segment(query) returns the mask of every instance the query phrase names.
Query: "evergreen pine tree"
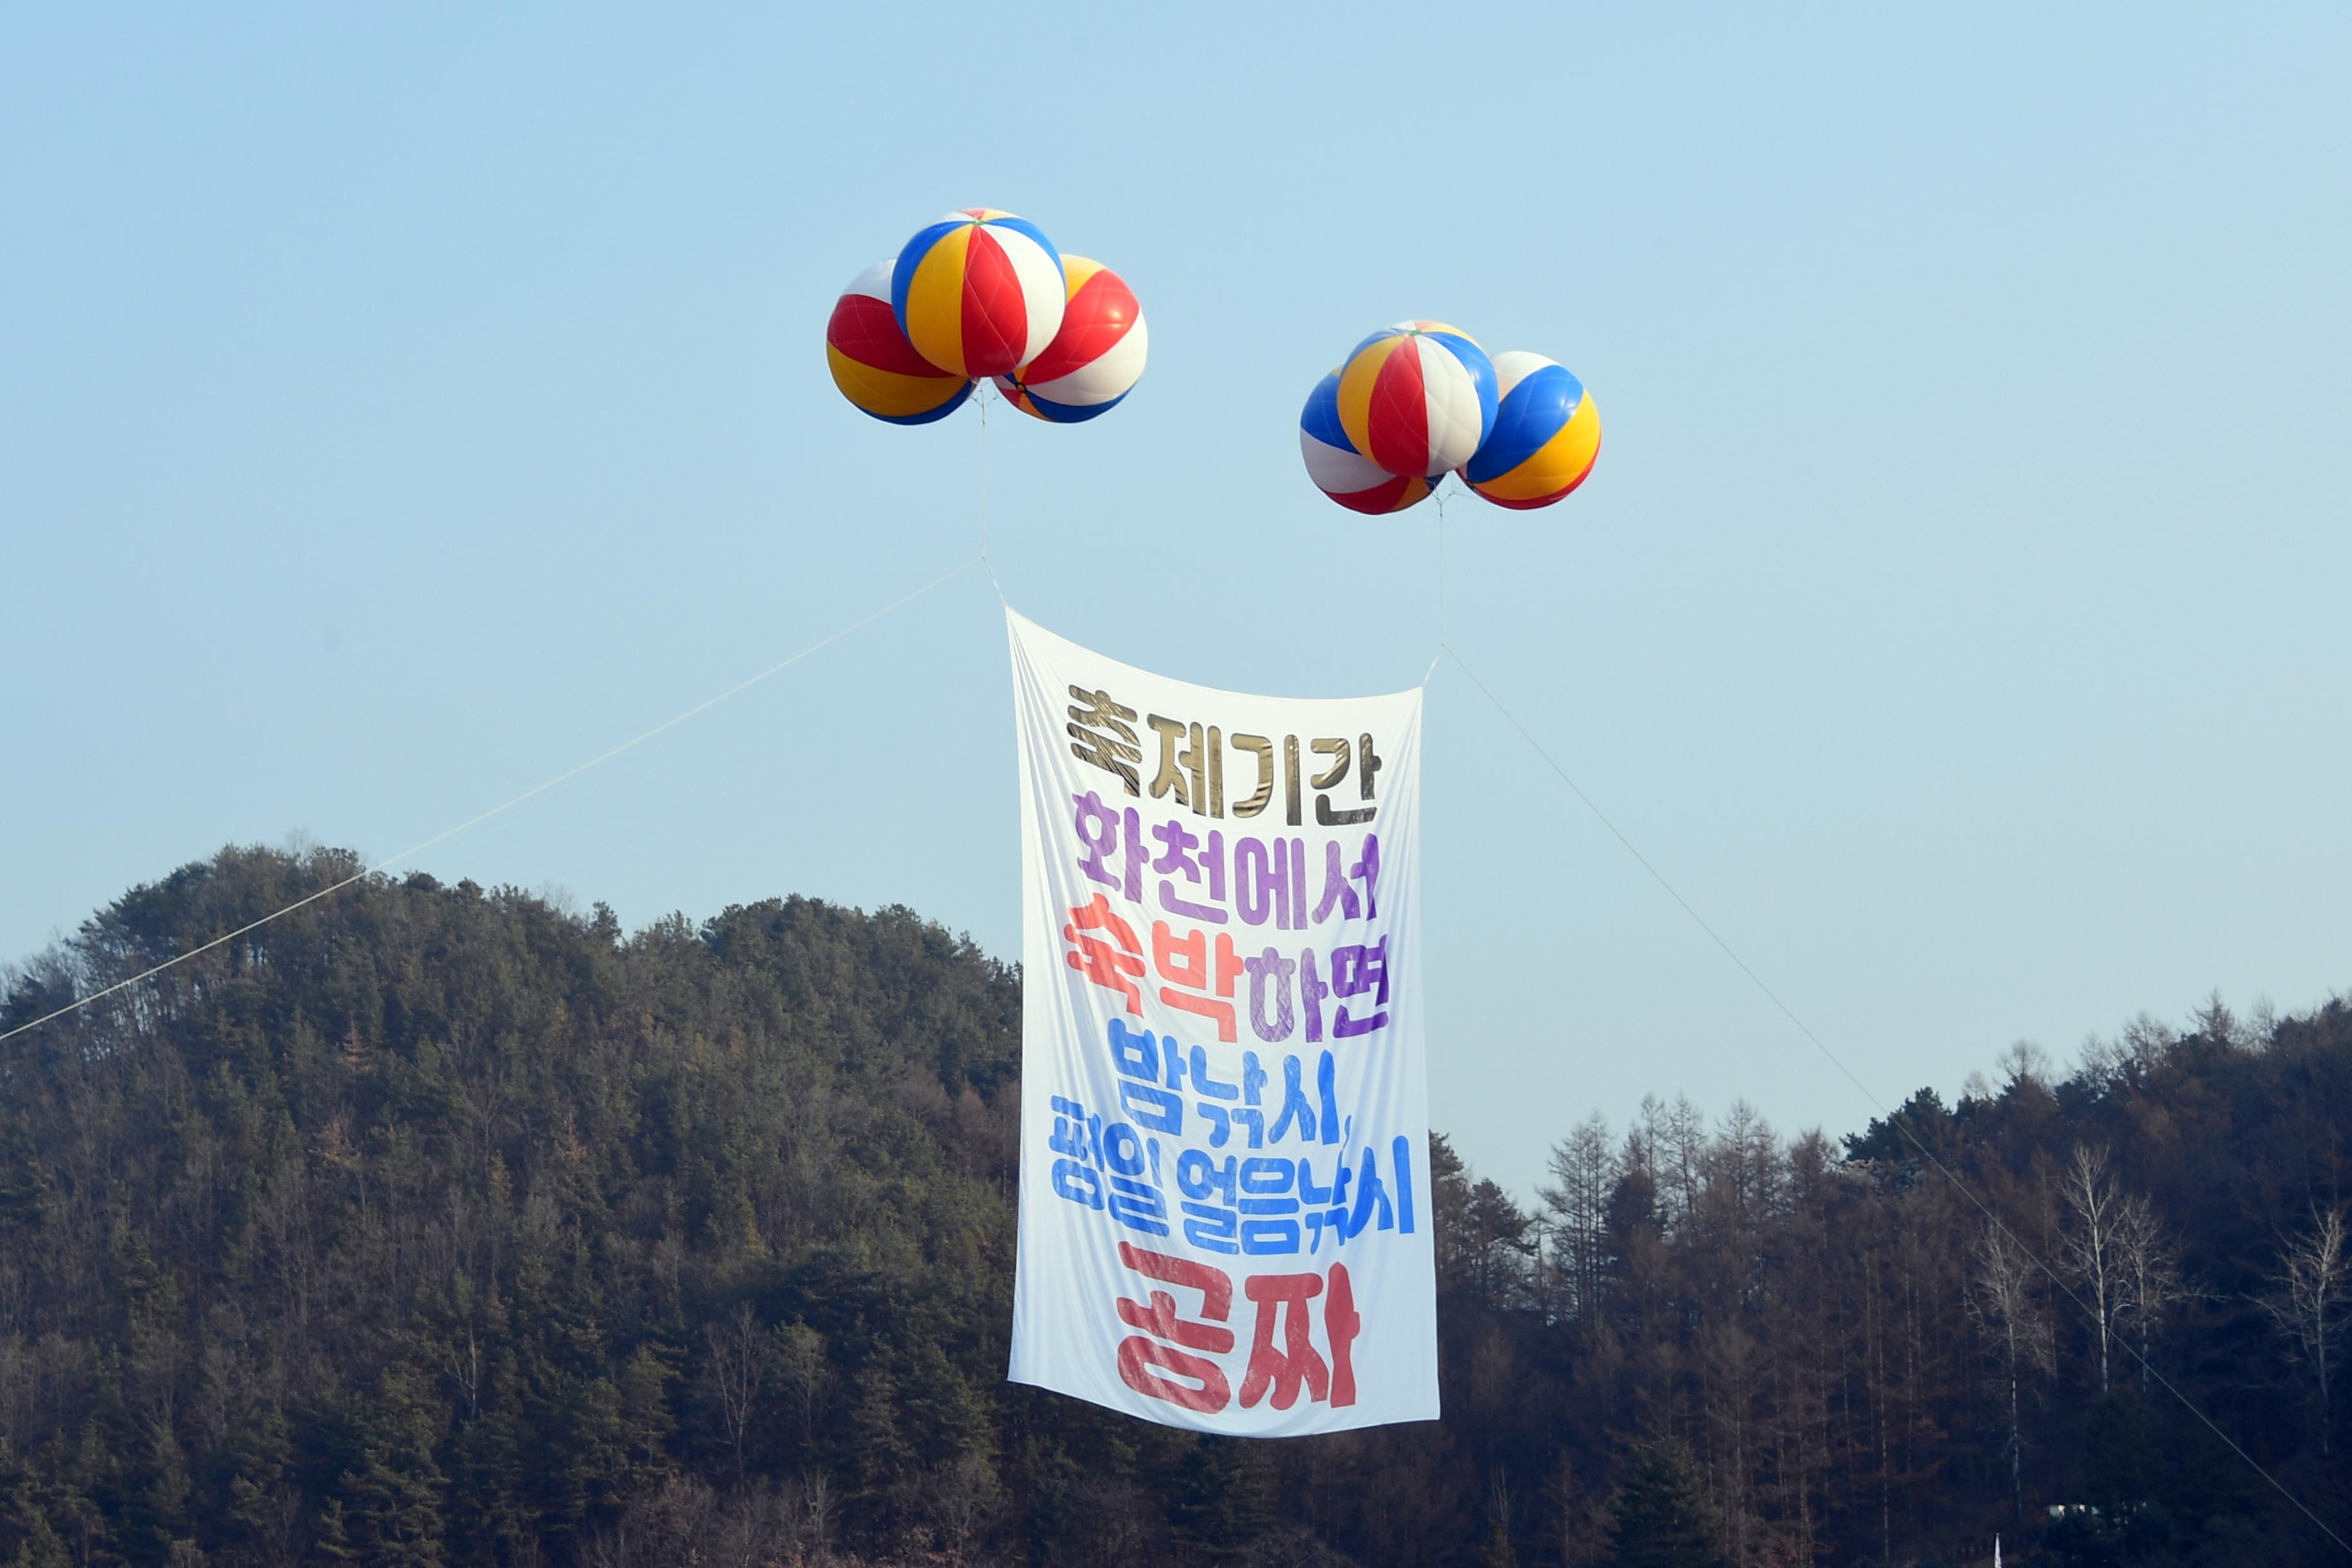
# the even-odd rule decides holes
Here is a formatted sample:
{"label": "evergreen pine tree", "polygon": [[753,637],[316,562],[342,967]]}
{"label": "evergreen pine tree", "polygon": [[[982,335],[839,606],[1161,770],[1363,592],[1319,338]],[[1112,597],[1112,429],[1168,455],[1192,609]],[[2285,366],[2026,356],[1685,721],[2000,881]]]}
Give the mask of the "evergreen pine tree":
{"label": "evergreen pine tree", "polygon": [[351,1548],[343,1505],[340,1498],[331,1498],[326,1502],[319,1514],[313,1532],[312,1555],[315,1560],[329,1564],[356,1563],[357,1555]]}
{"label": "evergreen pine tree", "polygon": [[857,1399],[848,1421],[848,1458],[858,1495],[871,1516],[914,1461],[898,1420],[898,1387],[896,1378],[881,1363],[879,1347],[856,1379]]}
{"label": "evergreen pine tree", "polygon": [[10,1568],[72,1568],[72,1560],[62,1540],[58,1536],[42,1513],[36,1510],[28,1510],[29,1524],[16,1553],[10,1561]]}
{"label": "evergreen pine tree", "polygon": [[284,1413],[272,1408],[239,1434],[232,1445],[225,1533],[230,1542],[258,1558],[268,1554],[279,1526],[276,1494],[291,1454]]}
{"label": "evergreen pine tree", "polygon": [[1706,1499],[1697,1468],[1686,1447],[1670,1440],[1638,1449],[1613,1500],[1609,1568],[1727,1568],[1719,1521]]}
{"label": "evergreen pine tree", "polygon": [[1169,1496],[1169,1518],[1179,1544],[1187,1550],[1188,1559],[1221,1563],[1233,1561],[1268,1527],[1269,1516],[1263,1478],[1255,1466],[1247,1440],[1202,1436],[1192,1442],[1179,1461]]}
{"label": "evergreen pine tree", "polygon": [[438,1423],[423,1378],[411,1368],[396,1365],[386,1370],[376,1385],[361,1470],[345,1475],[341,1490],[353,1501],[352,1531],[360,1561],[373,1568],[442,1568],[445,1530],[441,1497],[446,1482],[432,1453]]}
{"label": "evergreen pine tree", "polygon": [[145,1450],[125,1463],[127,1474],[138,1478],[122,1500],[125,1543],[135,1561],[164,1561],[173,1554],[175,1542],[186,1537],[189,1530],[188,1503],[193,1488],[185,1453],[168,1425],[159,1419],[143,1422],[139,1447]]}

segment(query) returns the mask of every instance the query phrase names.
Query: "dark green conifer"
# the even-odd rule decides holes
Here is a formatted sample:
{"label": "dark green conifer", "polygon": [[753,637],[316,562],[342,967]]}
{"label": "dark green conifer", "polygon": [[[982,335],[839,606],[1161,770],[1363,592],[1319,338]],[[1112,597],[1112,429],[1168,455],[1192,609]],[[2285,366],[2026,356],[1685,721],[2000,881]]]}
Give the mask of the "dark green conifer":
{"label": "dark green conifer", "polygon": [[1637,1448],[1613,1499],[1608,1568],[1726,1568],[1720,1521],[1706,1498],[1701,1475],[1688,1449],[1672,1439]]}

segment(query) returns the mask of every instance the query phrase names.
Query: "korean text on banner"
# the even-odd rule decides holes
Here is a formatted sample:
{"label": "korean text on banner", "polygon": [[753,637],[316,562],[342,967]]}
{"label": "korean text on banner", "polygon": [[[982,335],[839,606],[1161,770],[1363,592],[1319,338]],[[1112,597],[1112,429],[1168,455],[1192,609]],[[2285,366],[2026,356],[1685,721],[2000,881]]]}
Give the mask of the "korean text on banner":
{"label": "korean text on banner", "polygon": [[1024,1080],[1018,1260],[1010,1376],[1148,1419],[1225,1435],[1290,1436],[1438,1415],[1423,1039],[1418,969],[1417,791],[1421,692],[1333,700],[1274,699],[1196,687],[1108,660],[1008,613],[1019,737],[1024,862]]}

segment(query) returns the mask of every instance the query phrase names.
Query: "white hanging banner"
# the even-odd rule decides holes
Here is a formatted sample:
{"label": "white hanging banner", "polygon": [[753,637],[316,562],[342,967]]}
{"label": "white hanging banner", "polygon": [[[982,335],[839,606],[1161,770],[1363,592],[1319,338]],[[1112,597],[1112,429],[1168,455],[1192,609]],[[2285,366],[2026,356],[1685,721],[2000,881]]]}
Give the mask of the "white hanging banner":
{"label": "white hanging banner", "polygon": [[1290,1436],[1439,1415],[1418,927],[1417,752],[1423,693],[1333,700],[1275,699],[1192,686],[1105,658],[1007,611],[1018,726],[1024,859],[1024,1062],[1019,1247],[1010,1376],[1157,1422],[1231,1435]]}

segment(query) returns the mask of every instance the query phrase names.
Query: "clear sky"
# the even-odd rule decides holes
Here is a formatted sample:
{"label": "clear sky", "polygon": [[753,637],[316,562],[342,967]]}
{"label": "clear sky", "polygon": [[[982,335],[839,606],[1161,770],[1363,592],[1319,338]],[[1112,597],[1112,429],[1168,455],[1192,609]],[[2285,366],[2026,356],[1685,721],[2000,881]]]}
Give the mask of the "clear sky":
{"label": "clear sky", "polygon": [[[866,421],[834,394],[820,337],[840,286],[949,206],[1006,206],[1130,279],[1151,321],[1152,367],[1127,405],[1082,428],[991,418],[986,487],[996,566],[1014,605],[1068,637],[1176,677],[1281,694],[1391,690],[1420,680],[1437,640],[1433,506],[1372,521],[1325,502],[1300,471],[1295,417],[1308,387],[1366,331],[1412,315],[1563,360],[1594,389],[1607,445],[1586,489],[1549,512],[1448,507],[1446,635],[1627,833],[1882,1096],[1958,1083],[2021,1036],[2060,1054],[2144,1008],[2178,1021],[2210,990],[2301,1008],[2352,983],[2352,14],[2340,7],[1139,7],[344,8],[8,6],[0,21],[0,955],[24,956],[128,887],[228,843],[311,836],[383,856],[427,837],[771,664],[973,554],[982,498],[977,414],[913,431]],[[1012,714],[997,599],[975,573],[668,734],[422,857],[427,870],[608,900],[629,924],[788,891],[919,909],[1010,957],[1018,917]],[[1715,1112],[1743,1094],[1782,1128],[1853,1129],[1870,1112],[1549,775],[1457,669],[1437,670],[1425,737],[1426,961],[1434,1114],[1480,1168],[1526,1190],[1570,1121],[1682,1089]]]}

